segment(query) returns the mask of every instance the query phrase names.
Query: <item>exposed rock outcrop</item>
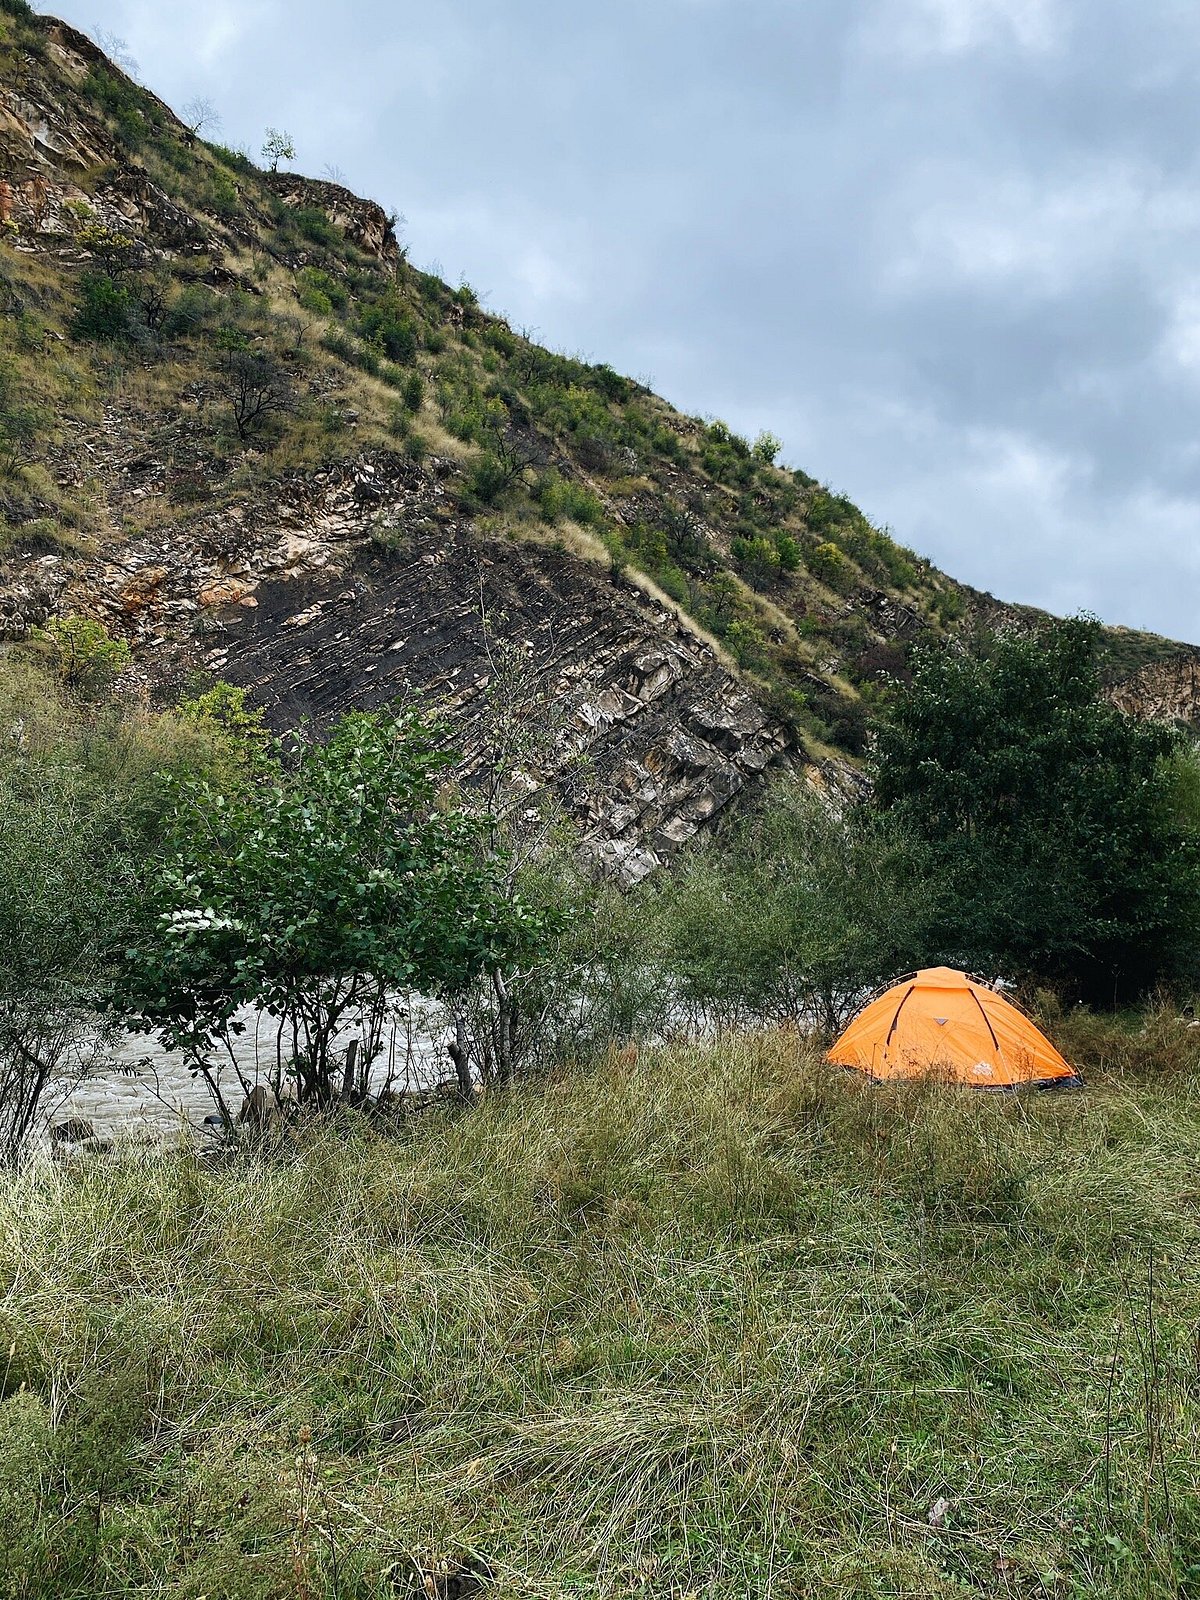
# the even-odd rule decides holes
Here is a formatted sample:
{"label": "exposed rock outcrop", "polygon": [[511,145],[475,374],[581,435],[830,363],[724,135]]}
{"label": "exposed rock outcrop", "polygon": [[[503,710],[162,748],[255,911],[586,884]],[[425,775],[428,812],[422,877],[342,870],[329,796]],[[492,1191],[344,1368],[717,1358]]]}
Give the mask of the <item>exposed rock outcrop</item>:
{"label": "exposed rock outcrop", "polygon": [[282,172],[269,172],[262,175],[262,181],[290,207],[297,209],[312,209],[320,212],[358,248],[386,263],[399,258],[399,247],[391,219],[381,206],[370,200],[359,197],[341,184]]}
{"label": "exposed rock outcrop", "polygon": [[1173,659],[1151,663],[1111,690],[1110,695],[1116,706],[1131,714],[1152,719],[1179,723],[1200,730],[1200,652],[1192,651]]}

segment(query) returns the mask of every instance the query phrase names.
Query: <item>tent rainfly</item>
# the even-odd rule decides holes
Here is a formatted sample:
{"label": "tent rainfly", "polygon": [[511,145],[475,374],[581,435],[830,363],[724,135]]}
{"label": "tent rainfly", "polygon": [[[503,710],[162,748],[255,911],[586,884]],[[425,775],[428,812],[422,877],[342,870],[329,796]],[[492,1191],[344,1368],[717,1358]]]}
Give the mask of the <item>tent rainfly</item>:
{"label": "tent rainfly", "polygon": [[999,1089],[1080,1085],[1080,1077],[1024,1013],[992,989],[953,969],[941,967],[922,970],[879,994],[856,1015],[826,1056],[830,1062],[858,1070],[877,1080],[932,1078],[956,1084]]}

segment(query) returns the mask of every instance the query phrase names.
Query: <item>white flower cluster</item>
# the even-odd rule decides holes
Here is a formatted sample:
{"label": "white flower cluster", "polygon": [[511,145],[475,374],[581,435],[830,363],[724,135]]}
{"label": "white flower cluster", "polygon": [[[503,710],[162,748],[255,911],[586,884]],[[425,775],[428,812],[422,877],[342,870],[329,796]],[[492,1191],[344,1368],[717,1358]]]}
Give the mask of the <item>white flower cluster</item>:
{"label": "white flower cluster", "polygon": [[238,926],[233,918],[217,916],[212,907],[202,909],[183,908],[163,915],[162,919],[167,933],[180,935],[202,931],[232,929]]}

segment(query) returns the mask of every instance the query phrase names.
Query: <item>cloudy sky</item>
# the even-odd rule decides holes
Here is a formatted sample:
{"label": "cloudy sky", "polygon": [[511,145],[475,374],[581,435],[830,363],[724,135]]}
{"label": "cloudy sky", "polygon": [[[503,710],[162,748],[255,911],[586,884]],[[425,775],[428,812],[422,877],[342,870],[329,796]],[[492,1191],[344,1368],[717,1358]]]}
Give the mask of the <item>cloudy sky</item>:
{"label": "cloudy sky", "polygon": [[851,495],[873,519],[959,577],[1002,596],[1200,640],[1200,6],[1189,0],[546,0],[59,0],[53,9],[84,29],[123,37],[144,81],[174,105],[203,94],[220,108],[225,142],[257,151],[268,123],[293,133],[300,171],[340,168],[351,186],[403,212],[412,260],[474,285],[487,305],[549,344],[640,376],[684,410],[782,436],[785,459]]}

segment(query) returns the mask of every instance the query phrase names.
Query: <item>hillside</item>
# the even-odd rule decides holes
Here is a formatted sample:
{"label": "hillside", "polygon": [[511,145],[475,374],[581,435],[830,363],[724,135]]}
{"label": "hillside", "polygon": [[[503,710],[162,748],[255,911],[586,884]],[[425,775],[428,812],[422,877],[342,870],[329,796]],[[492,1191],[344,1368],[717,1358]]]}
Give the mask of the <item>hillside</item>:
{"label": "hillside", "polygon": [[[13,642],[53,615],[92,615],[132,645],[140,679],[158,695],[217,676],[251,687],[276,724],[416,691],[445,697],[469,740],[472,715],[501,643],[525,655],[571,720],[540,774],[589,772],[566,798],[596,849],[635,879],[773,764],[853,759],[910,643],[1019,614],[932,568],[807,473],[778,466],[775,440],[744,441],[719,422],[689,418],[615,371],[542,349],[480,306],[468,285],[454,289],[410,264],[387,213],[336,184],[258,168],[244,155],[207,142],[72,27],[0,1],[0,631]],[[1129,700],[1193,715],[1194,651],[1114,629],[1111,674]]]}

